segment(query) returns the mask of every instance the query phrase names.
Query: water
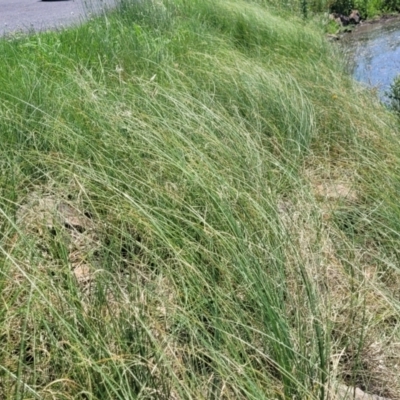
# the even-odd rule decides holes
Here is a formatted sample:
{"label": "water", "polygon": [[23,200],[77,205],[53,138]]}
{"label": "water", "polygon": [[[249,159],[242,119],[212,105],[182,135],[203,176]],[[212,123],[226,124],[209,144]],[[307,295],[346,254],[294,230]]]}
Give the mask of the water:
{"label": "water", "polygon": [[400,20],[396,19],[391,21],[384,21],[371,24],[365,24],[349,35],[343,40],[346,46],[350,61],[353,66],[353,76],[359,81],[369,86],[377,89],[383,102],[388,100],[386,94],[394,78],[400,74]]}

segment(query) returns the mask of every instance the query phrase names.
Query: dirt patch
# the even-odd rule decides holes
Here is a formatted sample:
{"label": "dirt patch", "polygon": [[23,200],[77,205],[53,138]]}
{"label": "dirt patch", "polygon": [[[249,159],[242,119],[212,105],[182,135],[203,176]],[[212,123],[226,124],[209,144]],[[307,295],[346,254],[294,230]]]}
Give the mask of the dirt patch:
{"label": "dirt patch", "polygon": [[389,400],[389,399],[375,395],[369,394],[360,389],[355,387],[350,387],[342,384],[337,386],[335,392],[331,398],[337,400]]}
{"label": "dirt patch", "polygon": [[357,196],[356,192],[352,188],[350,184],[343,182],[333,182],[328,181],[317,184],[314,189],[315,194],[317,197],[324,198],[328,200],[345,200],[350,202],[354,202],[357,200]]}
{"label": "dirt patch", "polygon": [[17,224],[23,232],[23,233],[35,238],[37,245],[42,248],[42,253],[45,259],[49,260],[50,267],[57,263],[57,254],[49,248],[53,247],[62,246],[62,250],[59,250],[65,252],[73,274],[79,283],[86,284],[90,281],[91,269],[86,256],[100,246],[97,232],[98,228],[89,212],[85,212],[82,205],[77,201],[67,200],[68,196],[63,196],[52,193],[43,193],[40,191],[33,191],[27,195],[16,214]]}
{"label": "dirt patch", "polygon": [[383,24],[390,22],[396,21],[400,21],[400,14],[386,14],[388,15],[383,15],[379,16],[363,21],[357,29],[361,28],[364,25]]}

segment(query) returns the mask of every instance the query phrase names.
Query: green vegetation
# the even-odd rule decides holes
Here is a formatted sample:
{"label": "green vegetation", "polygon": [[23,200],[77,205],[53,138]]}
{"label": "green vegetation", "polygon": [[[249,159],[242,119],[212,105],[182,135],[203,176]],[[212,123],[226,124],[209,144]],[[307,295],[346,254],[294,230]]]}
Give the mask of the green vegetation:
{"label": "green vegetation", "polygon": [[302,11],[303,15],[307,15],[308,11],[314,12],[333,12],[348,15],[352,10],[357,9],[361,14],[363,18],[370,18],[378,15],[392,13],[396,13],[400,11],[400,0],[289,0],[285,1],[279,2],[279,7],[287,7],[292,10],[298,11]]}
{"label": "green vegetation", "polygon": [[386,93],[387,96],[389,100],[389,108],[393,110],[396,113],[400,115],[400,76],[397,76],[392,83],[389,89],[388,93]]}
{"label": "green vegetation", "polygon": [[353,9],[358,9],[364,18],[372,17],[383,13],[387,13],[396,12],[400,11],[400,0],[333,0],[327,4],[332,11],[336,12],[348,14]]}
{"label": "green vegetation", "polygon": [[400,344],[399,261],[400,204],[398,200],[400,149],[397,121],[370,93],[359,88],[346,73],[338,54],[314,25],[265,0],[150,0],[142,2],[122,1],[115,11],[76,28],[63,31],[11,37],[0,41],[0,138],[0,399],[327,399],[342,383],[394,399],[400,399]]}

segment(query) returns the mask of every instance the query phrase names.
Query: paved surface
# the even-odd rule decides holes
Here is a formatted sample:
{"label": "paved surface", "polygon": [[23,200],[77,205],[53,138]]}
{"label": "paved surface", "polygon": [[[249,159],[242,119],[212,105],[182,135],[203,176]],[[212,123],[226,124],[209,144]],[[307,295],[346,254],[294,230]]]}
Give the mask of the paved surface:
{"label": "paved surface", "polygon": [[94,11],[100,12],[103,9],[113,4],[115,0],[55,0],[51,1],[31,0],[0,0],[0,35],[18,31],[43,30],[66,26],[81,21],[88,15]]}

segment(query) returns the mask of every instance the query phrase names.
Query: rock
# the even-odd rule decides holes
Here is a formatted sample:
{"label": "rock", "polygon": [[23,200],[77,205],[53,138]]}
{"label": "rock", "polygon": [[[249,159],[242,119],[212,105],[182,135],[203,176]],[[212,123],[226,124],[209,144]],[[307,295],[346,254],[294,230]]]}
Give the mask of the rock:
{"label": "rock", "polygon": [[368,394],[361,390],[361,389],[353,387],[349,387],[345,385],[338,385],[336,392],[336,399],[339,400],[391,400],[377,395]]}
{"label": "rock", "polygon": [[350,24],[350,18],[346,16],[342,15],[341,14],[339,18],[342,26],[346,26]]}
{"label": "rock", "polygon": [[358,10],[352,10],[348,18],[349,18],[349,23],[352,24],[359,24],[361,21],[361,16]]}
{"label": "rock", "polygon": [[343,15],[344,14],[333,13],[329,14],[329,20],[331,20],[336,21],[339,25],[343,26],[347,26],[351,24],[354,25],[359,24],[361,21],[361,16],[358,10],[352,10],[349,16]]}

